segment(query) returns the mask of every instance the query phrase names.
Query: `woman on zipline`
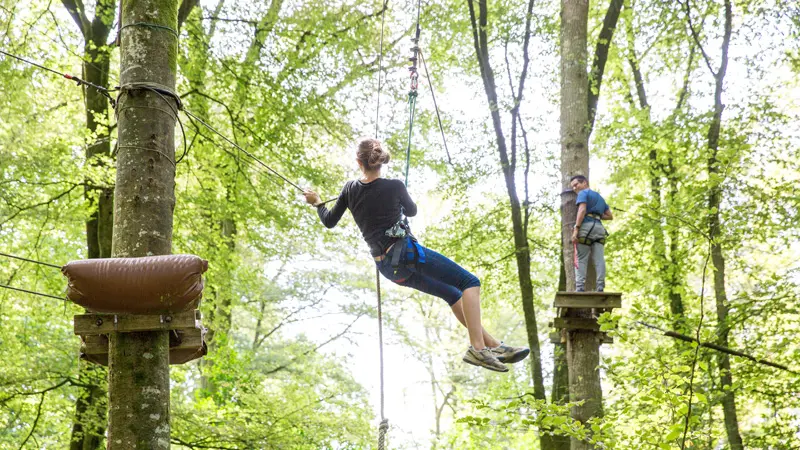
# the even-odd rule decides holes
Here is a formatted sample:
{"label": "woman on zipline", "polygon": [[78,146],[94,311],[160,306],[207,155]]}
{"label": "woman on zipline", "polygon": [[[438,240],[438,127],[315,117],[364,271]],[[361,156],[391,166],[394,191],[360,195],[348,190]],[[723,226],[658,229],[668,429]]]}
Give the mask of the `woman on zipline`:
{"label": "woman on zipline", "polygon": [[490,335],[481,325],[480,308],[480,281],[475,276],[444,256],[420,245],[411,234],[403,215],[414,216],[417,212],[417,207],[410,197],[403,182],[399,180],[381,178],[381,167],[390,161],[390,153],[383,149],[380,142],[374,139],[363,139],[358,144],[357,161],[363,175],[360,179],[347,182],[332,209],[328,210],[315,192],[307,189],[304,193],[307,202],[315,207],[322,222],[327,228],[333,228],[340,220],[346,209],[350,210],[356,223],[359,227],[380,272],[392,282],[444,299],[460,322],[467,327],[471,344],[463,357],[464,362],[499,372],[509,371],[503,363],[515,363],[523,360],[530,353],[528,348],[507,346]]}

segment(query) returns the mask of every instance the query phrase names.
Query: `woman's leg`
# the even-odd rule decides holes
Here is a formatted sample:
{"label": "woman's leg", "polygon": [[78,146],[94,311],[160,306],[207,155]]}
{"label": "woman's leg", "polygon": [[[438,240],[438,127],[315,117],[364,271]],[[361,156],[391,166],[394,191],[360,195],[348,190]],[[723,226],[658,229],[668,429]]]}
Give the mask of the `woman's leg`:
{"label": "woman's leg", "polygon": [[[461,324],[467,327],[467,323],[465,319],[462,304],[463,303],[460,299],[457,303],[451,306],[451,309],[454,315]],[[490,347],[496,347],[500,345],[500,342],[488,333],[485,328],[481,327],[482,335],[485,346]]]}
{"label": "woman's leg", "polygon": [[[425,254],[426,262],[420,265],[420,270],[398,284],[412,288],[444,299],[450,306],[457,318],[467,327],[471,344],[476,349],[482,349],[491,344],[500,344],[493,338],[488,335],[490,342],[486,342],[480,316],[480,281],[472,274],[451,260],[435,251],[423,247]],[[461,317],[457,314],[458,308],[454,305],[460,305]]]}

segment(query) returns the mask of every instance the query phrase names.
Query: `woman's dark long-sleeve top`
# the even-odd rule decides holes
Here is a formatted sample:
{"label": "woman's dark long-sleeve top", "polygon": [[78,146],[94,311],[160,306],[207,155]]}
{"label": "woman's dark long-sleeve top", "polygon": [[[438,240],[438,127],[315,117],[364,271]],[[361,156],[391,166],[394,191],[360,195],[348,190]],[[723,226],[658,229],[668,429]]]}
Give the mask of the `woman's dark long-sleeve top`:
{"label": "woman's dark long-sleeve top", "polygon": [[385,231],[393,226],[399,219],[401,215],[401,206],[405,215],[410,217],[416,215],[417,207],[410,197],[403,182],[399,180],[379,178],[369,183],[364,183],[359,180],[348,181],[344,186],[341,193],[332,209],[328,210],[324,205],[318,206],[317,211],[323,224],[328,228],[333,228],[340,220],[346,209],[350,210],[361,232],[364,239],[369,245],[372,256],[380,256],[396,240],[385,235]]}

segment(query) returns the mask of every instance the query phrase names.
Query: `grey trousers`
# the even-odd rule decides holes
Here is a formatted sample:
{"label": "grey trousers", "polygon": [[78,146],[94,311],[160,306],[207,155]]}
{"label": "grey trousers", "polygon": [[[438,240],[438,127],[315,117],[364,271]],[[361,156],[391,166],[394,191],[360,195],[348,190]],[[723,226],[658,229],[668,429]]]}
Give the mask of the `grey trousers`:
{"label": "grey trousers", "polygon": [[[579,243],[577,245],[578,266],[575,270],[576,286],[576,291],[584,291],[590,254],[595,267],[597,276],[596,283],[596,290],[600,291],[604,290],[606,269],[604,257],[604,245],[596,242],[590,246]],[[587,219],[582,222],[578,235],[580,237],[587,237],[593,240],[604,238],[607,232],[601,222],[597,222]]]}

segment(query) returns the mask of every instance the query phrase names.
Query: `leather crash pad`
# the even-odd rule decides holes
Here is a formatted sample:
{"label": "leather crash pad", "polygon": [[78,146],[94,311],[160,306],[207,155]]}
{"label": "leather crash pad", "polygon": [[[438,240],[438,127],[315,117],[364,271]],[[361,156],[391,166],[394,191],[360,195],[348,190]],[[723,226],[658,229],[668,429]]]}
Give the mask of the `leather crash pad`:
{"label": "leather crash pad", "polygon": [[94,259],[71,261],[62,267],[62,272],[68,279],[67,298],[73,302],[91,311],[124,314],[160,314],[184,311],[197,308],[202,297],[203,285],[202,274],[208,269],[208,262],[197,256],[191,255],[160,255],[134,258],[118,258]]}

